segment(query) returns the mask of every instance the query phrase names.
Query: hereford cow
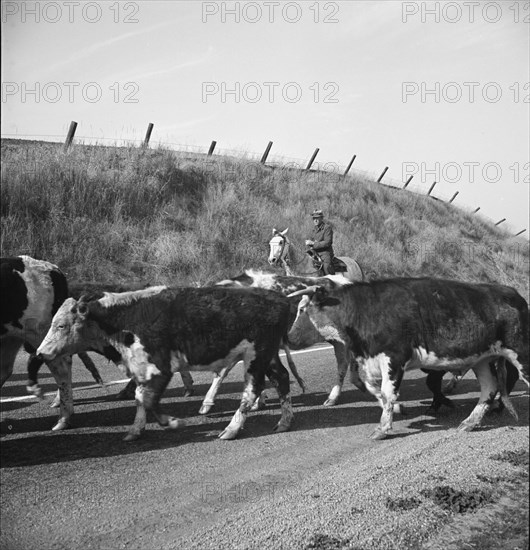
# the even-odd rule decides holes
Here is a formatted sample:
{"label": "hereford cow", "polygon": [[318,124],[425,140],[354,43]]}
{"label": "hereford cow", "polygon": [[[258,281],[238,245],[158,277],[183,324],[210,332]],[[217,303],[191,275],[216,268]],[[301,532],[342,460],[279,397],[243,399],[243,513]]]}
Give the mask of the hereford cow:
{"label": "hereford cow", "polygon": [[242,427],[249,410],[263,389],[265,374],[272,382],[279,393],[282,415],[274,431],[285,431],[289,429],[293,416],[289,391],[289,376],[278,355],[281,340],[286,337],[289,317],[289,301],[276,293],[260,289],[193,288],[169,288],[160,286],[138,291],[115,294],[106,292],[102,298],[86,301],[69,298],[59,309],[54,318],[50,329],[38,350],[38,355],[47,360],[89,349],[101,349],[105,346],[110,346],[119,352],[123,362],[138,384],[136,395],[137,411],[135,421],[124,440],[130,441],[138,438],[145,428],[147,411],[152,411],[160,425],[176,428],[182,423],[179,419],[162,414],[159,408],[159,401],[174,372],[195,370],[218,372],[224,368],[232,366],[240,360],[244,361],[247,381],[239,409],[219,438],[234,439]]}
{"label": "hereford cow", "polygon": [[[289,335],[295,338],[304,316],[308,317],[323,337],[333,345],[345,362],[355,359],[360,377],[368,389],[378,400],[383,410],[380,425],[371,436],[375,439],[385,438],[392,427],[393,411],[404,370],[414,368],[449,371],[473,368],[479,382],[481,391],[479,402],[469,417],[460,424],[460,430],[468,431],[478,426],[499,391],[508,410],[517,417],[506,391],[506,372],[505,361],[510,361],[528,385],[528,304],[513,288],[497,285],[473,284],[447,280],[403,278],[360,283],[329,291],[322,285],[295,292],[291,296],[305,296],[299,303],[297,318]],[[489,365],[489,361],[496,361],[497,380]]]}
{"label": "hereford cow", "polygon": [[[28,256],[1,258],[0,266],[1,296],[2,301],[0,339],[0,387],[11,375],[18,350],[24,345],[31,351],[37,349],[49,328],[53,315],[67,296],[67,283],[64,275],[57,266],[48,262],[34,259]],[[59,387],[60,399],[60,417],[53,430],[65,429],[72,413],[71,378],[71,357],[61,357],[49,362],[48,365]]]}
{"label": "hereford cow", "polygon": [[[252,270],[246,270],[242,275],[221,281],[215,285],[227,288],[260,288],[275,291],[285,295],[315,284],[331,285],[335,283],[339,285],[347,283],[347,279],[340,275],[335,275],[319,278],[287,276]],[[305,385],[303,380],[299,375],[290,354],[290,349],[303,349],[325,341],[311,323],[307,320],[305,329],[298,339],[283,345],[290,370],[297,381],[303,392],[305,392]],[[230,371],[231,367],[217,373],[200,407],[199,414],[207,414],[215,404],[215,399],[222,383]],[[338,382],[323,405],[331,406],[337,403],[345,377],[346,371],[338,373]],[[135,383],[132,379],[123,392],[132,399],[134,397]],[[296,318],[296,303],[291,308],[291,323]],[[254,408],[258,408],[258,402],[263,405],[265,393],[255,403]]]}

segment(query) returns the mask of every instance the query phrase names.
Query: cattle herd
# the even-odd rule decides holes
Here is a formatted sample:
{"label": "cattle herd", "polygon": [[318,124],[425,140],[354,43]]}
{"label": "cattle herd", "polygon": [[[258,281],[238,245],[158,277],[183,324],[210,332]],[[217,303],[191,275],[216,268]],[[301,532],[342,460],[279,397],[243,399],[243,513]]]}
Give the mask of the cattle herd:
{"label": "cattle herd", "polygon": [[65,276],[55,264],[25,256],[1,259],[1,385],[10,377],[17,353],[23,347],[30,353],[28,391],[40,396],[36,373],[44,361],[57,381],[60,412],[54,431],[70,426],[73,410],[71,357],[77,353],[98,382],[102,381],[87,352],[99,353],[123,367],[131,379],[137,409],[135,419],[124,439],[136,440],[144,430],[149,412],[161,426],[176,429],[185,421],[161,412],[160,400],[174,372],[180,372],[189,395],[193,390],[190,371],[212,371],[215,379],[201,406],[202,415],[210,410],[223,379],[238,361],[244,362],[245,382],[239,407],[219,438],[234,439],[263,392],[266,376],[278,392],[281,416],[274,430],[280,432],[289,430],[293,421],[289,373],[280,360],[279,350],[284,348],[290,369],[303,391],[305,387],[288,350],[305,348],[325,340],[333,346],[337,364],[337,379],[324,405],[336,405],[348,369],[353,383],[376,398],[382,410],[381,419],[371,437],[381,440],[390,434],[394,411],[399,411],[398,392],[405,371],[418,367],[426,371],[434,408],[451,403],[441,391],[443,373],[473,370],[480,385],[479,402],[459,427],[466,432],[479,426],[486,411],[495,404],[517,416],[508,396],[519,377],[529,384],[529,305],[513,288],[492,284],[476,284],[430,278],[402,278],[352,283],[340,275],[321,277],[295,277],[250,270],[209,287],[196,288],[184,287],[80,284],[69,286]]}

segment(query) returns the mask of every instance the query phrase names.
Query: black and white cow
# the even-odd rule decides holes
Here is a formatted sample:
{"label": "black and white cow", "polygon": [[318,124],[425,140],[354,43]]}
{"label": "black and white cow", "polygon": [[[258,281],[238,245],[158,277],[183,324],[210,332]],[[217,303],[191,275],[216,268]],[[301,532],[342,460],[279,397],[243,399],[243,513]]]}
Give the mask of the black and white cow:
{"label": "black and white cow", "polygon": [[[49,328],[54,314],[66,298],[68,292],[66,278],[57,266],[48,262],[34,259],[28,256],[20,256],[8,258],[2,258],[0,264],[1,306],[0,353],[0,387],[11,376],[16,356],[23,344],[32,352],[37,349]],[[60,401],[60,417],[53,429],[58,430],[65,428],[72,413],[71,376],[71,357],[61,357],[49,362],[48,365],[59,387]]]}
{"label": "black and white cow", "polygon": [[[399,387],[405,370],[415,368],[449,371],[473,368],[482,389],[479,402],[469,417],[460,424],[460,429],[468,431],[478,426],[499,391],[508,410],[517,418],[506,391],[506,361],[512,364],[528,385],[528,304],[513,288],[499,285],[473,284],[447,280],[402,278],[360,283],[329,291],[323,285],[296,292],[291,296],[304,296],[298,306],[298,316],[289,334],[295,338],[303,317],[307,316],[324,338],[334,346],[337,356],[342,356],[345,362],[356,361],[360,378],[368,389],[378,400],[383,410],[380,425],[371,436],[375,439],[383,439],[392,428],[393,406],[397,399]],[[489,364],[496,360],[496,377]]]}
{"label": "black and white cow", "polygon": [[[20,323],[19,318],[23,317],[26,308],[37,308],[37,317],[30,321],[26,318],[23,322],[26,327],[31,323],[38,322],[44,325],[44,330],[40,331],[43,337],[58,307],[67,296],[65,289],[70,293],[64,274],[53,264],[25,256],[0,258],[1,272],[2,327],[2,334],[6,334]],[[27,391],[41,400],[43,391],[38,384],[38,371],[44,362],[35,356],[36,347],[30,343],[31,338],[22,342],[25,350],[29,355],[27,368],[28,374]],[[92,359],[85,353],[80,353],[79,357],[96,382],[103,386],[103,381]],[[60,406],[59,391],[50,406],[55,408]],[[47,295],[49,288],[53,293],[53,302],[49,302]],[[50,281],[45,282],[48,276]],[[9,349],[11,344],[6,344]],[[40,300],[39,304],[35,303]]]}
{"label": "black and white cow", "polygon": [[234,439],[242,427],[250,408],[263,389],[266,375],[272,382],[279,393],[282,415],[274,431],[285,431],[289,429],[293,416],[289,391],[289,376],[278,355],[280,343],[287,333],[289,318],[289,301],[279,294],[259,289],[193,288],[169,288],[161,286],[138,291],[115,294],[106,292],[102,298],[87,301],[70,299],[66,300],[54,317],[51,328],[37,351],[39,355],[47,360],[89,349],[101,349],[105,346],[110,346],[119,352],[124,363],[137,382],[136,398],[137,408],[136,418],[124,440],[137,439],[146,427],[146,411],[152,411],[160,425],[175,428],[182,424],[182,420],[160,413],[159,401],[174,372],[187,371],[218,371],[232,366],[240,360],[244,361],[247,380],[239,408],[229,424],[219,437],[223,439]]}

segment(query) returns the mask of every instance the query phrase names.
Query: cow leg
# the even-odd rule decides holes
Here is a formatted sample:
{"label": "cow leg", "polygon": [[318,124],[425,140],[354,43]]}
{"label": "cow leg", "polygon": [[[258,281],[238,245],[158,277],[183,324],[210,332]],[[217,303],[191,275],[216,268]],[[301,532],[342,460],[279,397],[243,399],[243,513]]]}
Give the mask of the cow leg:
{"label": "cow leg", "polygon": [[[27,392],[33,395],[39,399],[43,399],[43,394],[42,390],[38,384],[38,372],[44,361],[36,357],[34,348],[30,348],[34,351],[29,351],[30,355],[27,368],[28,374],[28,379],[26,387]],[[28,350],[25,346],[26,352]]]}
{"label": "cow leg", "polygon": [[21,341],[15,338],[6,337],[1,340],[0,347],[0,386],[3,386],[6,380],[11,376],[16,356],[19,350],[22,345]]}
{"label": "cow leg", "polygon": [[[508,397],[519,378],[519,371],[510,362],[506,362],[506,392]],[[502,395],[499,398],[498,402],[495,403],[492,410],[495,412],[499,413],[504,410],[505,406]]]}
{"label": "cow leg", "polygon": [[[373,439],[378,440],[386,438],[392,427],[394,411],[399,412],[399,406],[396,402],[398,397],[398,391],[403,375],[402,361],[392,360],[386,353],[382,353],[375,357],[364,359],[360,362],[360,370],[362,375],[362,379],[369,392],[376,397],[382,409],[380,424],[370,436]],[[392,362],[400,365],[397,370],[392,368]],[[395,374],[392,370],[396,370]]]}
{"label": "cow leg", "polygon": [[72,376],[72,360],[71,356],[60,356],[47,364],[56,382],[59,389],[60,405],[60,414],[58,422],[51,430],[56,431],[65,429],[70,426],[71,418],[73,414]]}
{"label": "cow leg", "polygon": [[232,418],[228,426],[220,433],[218,437],[225,440],[231,440],[236,438],[239,432],[243,427],[247,416],[254,403],[265,387],[265,373],[266,369],[261,360],[257,358],[250,362],[250,366],[247,370],[246,381],[240,405],[238,409]]}
{"label": "cow leg", "polygon": [[288,345],[285,342],[282,346],[285,352],[287,361],[291,372],[297,381],[299,385],[302,390],[302,393],[305,393],[306,389],[305,384],[303,380],[299,375],[295,364],[292,358],[290,350]]}
{"label": "cow leg", "polygon": [[473,370],[480,384],[481,394],[479,400],[472,412],[460,425],[458,430],[463,431],[471,431],[480,425],[482,419],[493,403],[497,392],[497,381],[492,373],[488,363],[483,362],[477,366],[473,366]]}
{"label": "cow leg", "polygon": [[[95,381],[102,386],[104,386],[103,381],[94,363],[91,359],[86,352],[80,352],[78,355],[81,360],[86,368],[92,375]],[[60,405],[60,393],[58,389],[55,397],[51,403],[49,408],[58,408]],[[29,386],[27,389],[29,390]]]}
{"label": "cow leg", "polygon": [[146,422],[146,413],[143,402],[144,392],[145,386],[137,383],[135,393],[135,399],[137,408],[133,425],[129,429],[127,435],[122,439],[125,441],[132,441],[138,439],[145,430]]}
{"label": "cow leg", "polygon": [[438,371],[423,369],[427,373],[426,384],[433,395],[433,400],[428,410],[431,410],[435,412],[443,405],[454,408],[454,404],[442,393],[442,381],[446,371]]}
{"label": "cow leg", "polygon": [[339,399],[344,381],[348,368],[350,362],[350,358],[348,352],[343,342],[331,342],[333,346],[337,363],[337,382],[330,392],[327,399],[324,403],[324,406],[335,406]]}
{"label": "cow leg", "polygon": [[93,361],[90,357],[86,352],[81,352],[77,354],[81,360],[86,368],[91,374],[95,381],[102,386],[104,385],[102,378]]}
{"label": "cow leg", "polygon": [[190,372],[188,371],[180,371],[181,378],[185,389],[184,396],[185,397],[190,397],[194,395],[193,380],[193,379]]}
{"label": "cow leg", "polygon": [[278,394],[281,408],[281,416],[280,420],[273,430],[278,433],[288,431],[290,428],[294,417],[291,403],[289,375],[282,363],[278,355],[269,363],[269,367],[266,373],[271,382],[274,386]]}
{"label": "cow leg", "polygon": [[159,424],[159,425],[173,429],[184,426],[186,421],[165,414],[160,411],[160,400],[172,377],[172,372],[162,372],[159,374],[153,375],[147,383],[143,395],[143,404],[146,412],[152,412]]}
{"label": "cow leg", "polygon": [[219,373],[215,373],[214,379],[203,401],[200,409],[199,414],[203,415],[208,413],[211,409],[215,403],[215,398],[223,381],[226,377],[230,371],[232,367],[224,367]]}
{"label": "cow leg", "polygon": [[116,400],[130,400],[135,399],[137,385],[135,379],[131,378],[127,385],[116,395]]}
{"label": "cow leg", "polygon": [[498,388],[500,395],[498,407],[500,413],[505,407],[511,415],[518,421],[518,415],[509,398],[509,393],[513,387],[513,375],[508,383],[508,378],[505,358],[501,357],[493,365],[489,364],[496,372],[498,384]]}

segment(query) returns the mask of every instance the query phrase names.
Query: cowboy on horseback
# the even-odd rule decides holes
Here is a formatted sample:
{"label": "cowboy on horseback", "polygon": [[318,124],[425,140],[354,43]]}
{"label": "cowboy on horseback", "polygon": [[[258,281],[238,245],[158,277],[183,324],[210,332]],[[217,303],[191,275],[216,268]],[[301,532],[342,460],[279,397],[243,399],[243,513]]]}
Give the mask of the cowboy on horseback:
{"label": "cowboy on horseback", "polygon": [[306,239],[305,243],[308,248],[308,252],[313,258],[315,262],[319,256],[322,261],[321,271],[325,275],[335,275],[335,270],[333,263],[334,258],[333,245],[333,230],[330,224],[325,222],[322,210],[313,210],[312,215],[314,226],[310,239]]}

